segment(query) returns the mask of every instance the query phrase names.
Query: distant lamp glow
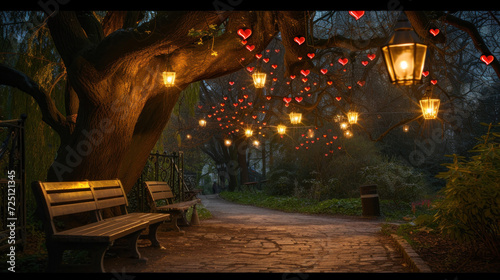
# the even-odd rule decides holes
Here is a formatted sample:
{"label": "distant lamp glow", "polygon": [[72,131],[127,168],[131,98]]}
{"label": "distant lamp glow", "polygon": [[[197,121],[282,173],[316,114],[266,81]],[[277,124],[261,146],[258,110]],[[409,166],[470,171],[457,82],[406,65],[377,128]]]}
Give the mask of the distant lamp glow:
{"label": "distant lamp glow", "polygon": [[404,132],[408,132],[409,130],[409,125],[405,125],[407,124],[403,125],[403,130]]}
{"label": "distant lamp glow", "polygon": [[250,129],[246,129],[245,132],[245,136],[247,137],[251,137],[253,135],[253,131]]}
{"label": "distant lamp glow", "polygon": [[163,81],[166,87],[170,87],[174,86],[175,82],[175,80],[176,72],[163,72]]}
{"label": "distant lamp glow", "polygon": [[199,122],[199,126],[201,127],[205,127],[207,123],[205,119],[200,119]]}
{"label": "distant lamp glow", "polygon": [[193,137],[189,134],[187,134],[186,137],[187,140],[191,140],[192,138]]}
{"label": "distant lamp glow", "polygon": [[293,112],[289,114],[291,124],[299,124],[301,122],[302,114],[300,113],[295,113]]}
{"label": "distant lamp glow", "polygon": [[440,104],[440,99],[432,99],[428,97],[421,100],[420,99],[420,104],[422,111],[424,119],[436,119],[437,117],[438,112]]}
{"label": "distant lamp glow", "polygon": [[258,140],[254,140],[253,143],[253,144],[255,147],[259,147],[260,143]]}
{"label": "distant lamp glow", "polygon": [[261,72],[257,72],[253,74],[252,75],[255,87],[258,88],[262,88],[265,86],[266,78],[266,74]]}
{"label": "distant lamp glow", "polygon": [[382,51],[390,80],[393,84],[404,85],[413,85],[421,82],[422,75],[426,54],[427,46],[421,43],[417,35],[414,31],[406,16],[402,13],[396,24],[394,34],[389,40],[387,44],[382,47]]}
{"label": "distant lamp glow", "polygon": [[229,139],[225,139],[224,141],[224,145],[226,146],[230,146],[232,143],[233,142]]}
{"label": "distant lamp glow", "polygon": [[310,129],[308,129],[307,134],[308,139],[309,138],[313,138],[314,136],[314,130]]}
{"label": "distant lamp glow", "polygon": [[347,122],[344,122],[340,123],[340,127],[343,131],[344,130],[348,128],[348,123]]}
{"label": "distant lamp glow", "polygon": [[358,113],[353,111],[351,111],[347,113],[347,117],[349,124],[353,124],[357,123],[358,115]]}
{"label": "distant lamp glow", "polygon": [[349,138],[353,136],[352,132],[350,130],[346,130],[344,133],[344,136],[347,138]]}
{"label": "distant lamp glow", "polygon": [[278,125],[277,128],[277,132],[282,135],[286,133],[286,126],[282,125]]}

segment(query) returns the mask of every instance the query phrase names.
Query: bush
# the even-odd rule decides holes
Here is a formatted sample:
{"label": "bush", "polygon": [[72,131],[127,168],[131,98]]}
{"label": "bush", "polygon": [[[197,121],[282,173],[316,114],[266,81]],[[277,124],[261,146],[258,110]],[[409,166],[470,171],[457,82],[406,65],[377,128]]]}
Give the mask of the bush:
{"label": "bush", "polygon": [[436,177],[446,179],[446,186],[440,191],[444,198],[436,203],[437,210],[436,219],[442,232],[455,239],[474,243],[481,242],[495,255],[500,257],[500,143],[499,139],[500,133],[490,132],[493,125],[489,124],[488,133],[480,138],[480,142],[470,151],[474,155],[468,160],[456,154],[452,155],[453,162],[444,164],[449,170],[439,173]]}
{"label": "bush", "polygon": [[425,175],[417,171],[412,167],[404,164],[394,159],[387,158],[378,164],[362,168],[360,172],[364,184],[377,184],[377,192],[382,199],[390,199],[397,203],[398,201],[409,202],[418,200],[424,197],[428,192],[429,187]]}

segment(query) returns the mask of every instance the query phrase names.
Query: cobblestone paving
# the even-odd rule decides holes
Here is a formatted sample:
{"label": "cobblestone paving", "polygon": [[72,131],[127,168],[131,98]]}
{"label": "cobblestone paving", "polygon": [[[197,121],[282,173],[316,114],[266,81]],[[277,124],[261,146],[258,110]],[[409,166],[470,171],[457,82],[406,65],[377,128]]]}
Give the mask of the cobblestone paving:
{"label": "cobblestone paving", "polygon": [[381,220],[296,214],[231,203],[213,195],[201,196],[202,202],[213,214],[213,219],[203,220],[199,226],[184,227],[184,234],[170,231],[159,232],[158,236],[163,249],[147,247],[147,241],[142,241],[140,251],[143,257],[149,258],[146,264],[132,259],[113,257],[105,259],[105,267],[108,272],[269,272],[281,273],[334,272],[410,272],[390,238],[379,233]]}

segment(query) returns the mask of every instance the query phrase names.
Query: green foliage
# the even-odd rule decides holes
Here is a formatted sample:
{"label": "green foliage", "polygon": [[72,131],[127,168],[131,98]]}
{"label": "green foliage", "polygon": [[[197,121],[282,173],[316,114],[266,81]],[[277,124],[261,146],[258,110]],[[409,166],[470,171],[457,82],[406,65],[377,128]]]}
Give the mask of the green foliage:
{"label": "green foliage", "polygon": [[469,159],[455,154],[451,156],[454,162],[444,164],[448,170],[440,173],[436,176],[446,180],[446,187],[440,191],[444,198],[437,202],[437,212],[435,216],[443,233],[455,239],[474,243],[479,242],[486,244],[493,254],[500,256],[500,140],[500,134],[490,129],[500,127],[500,123],[495,126],[490,124],[486,135],[480,137],[478,144],[470,151],[473,155]]}
{"label": "green foliage", "polygon": [[268,181],[265,186],[264,190],[268,195],[285,196],[289,196],[293,195],[295,182],[296,182],[296,176],[297,166],[290,163],[282,163],[277,165],[276,168],[271,171],[268,176]]}
{"label": "green foliage", "polygon": [[393,159],[385,158],[386,159],[375,165],[365,167],[361,169],[360,174],[363,179],[364,184],[376,184],[378,193],[381,198],[393,200],[395,202],[401,201],[406,202],[416,201],[424,197],[428,192],[429,187],[425,177],[422,173],[418,172],[412,167],[404,164]]}

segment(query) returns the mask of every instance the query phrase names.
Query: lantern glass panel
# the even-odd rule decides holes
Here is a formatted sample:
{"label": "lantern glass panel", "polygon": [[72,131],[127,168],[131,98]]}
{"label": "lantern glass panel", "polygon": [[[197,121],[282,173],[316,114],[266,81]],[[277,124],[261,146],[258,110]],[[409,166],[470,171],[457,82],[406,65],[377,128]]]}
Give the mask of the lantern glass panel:
{"label": "lantern glass panel", "polygon": [[440,104],[440,99],[436,99],[427,98],[420,100],[420,103],[424,119],[436,119],[437,117],[438,112]]}
{"label": "lantern glass panel", "polygon": [[348,112],[347,116],[348,120],[349,123],[352,124],[357,123],[358,115],[358,113],[356,112]]}
{"label": "lantern glass panel", "polygon": [[255,87],[258,88],[263,88],[265,86],[266,78],[266,74],[264,73],[257,72],[252,75]]}
{"label": "lantern glass panel", "polygon": [[163,72],[163,80],[166,87],[170,87],[174,86],[175,82],[175,80],[176,72]]}
{"label": "lantern glass panel", "polygon": [[280,134],[285,134],[286,130],[286,126],[282,125],[278,125],[277,128],[277,132]]}
{"label": "lantern glass panel", "polygon": [[300,113],[295,113],[293,112],[289,114],[291,124],[299,124],[301,122],[302,114]]}

